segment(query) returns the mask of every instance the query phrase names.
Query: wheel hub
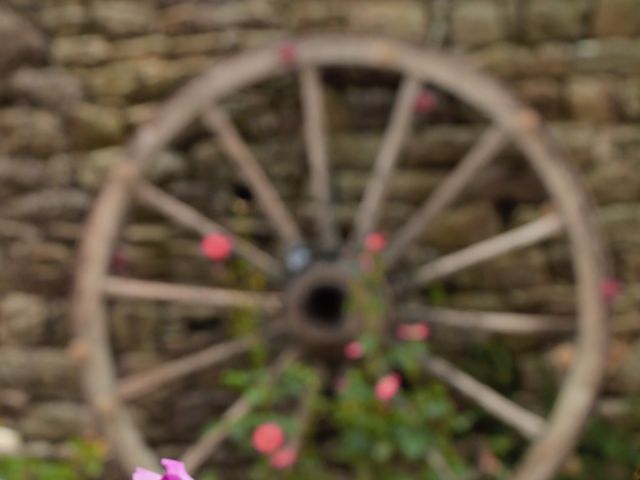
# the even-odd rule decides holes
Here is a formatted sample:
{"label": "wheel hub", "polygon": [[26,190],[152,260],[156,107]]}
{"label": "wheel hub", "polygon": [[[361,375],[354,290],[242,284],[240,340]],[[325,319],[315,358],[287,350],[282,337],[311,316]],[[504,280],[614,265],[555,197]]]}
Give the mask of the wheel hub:
{"label": "wheel hub", "polygon": [[[322,350],[323,355],[340,353],[344,345],[357,337],[366,329],[367,323],[359,308],[354,308],[354,294],[362,292],[358,270],[340,262],[318,261],[292,281],[286,292],[285,299],[287,323],[294,338],[310,350]],[[372,295],[369,291],[364,295]]]}

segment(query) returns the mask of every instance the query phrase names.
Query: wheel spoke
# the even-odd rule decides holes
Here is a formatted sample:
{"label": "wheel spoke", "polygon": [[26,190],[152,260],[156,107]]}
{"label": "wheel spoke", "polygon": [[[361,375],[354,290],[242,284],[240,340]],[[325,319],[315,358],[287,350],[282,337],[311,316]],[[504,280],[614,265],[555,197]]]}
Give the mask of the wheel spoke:
{"label": "wheel spoke", "polygon": [[398,93],[388,126],[384,135],[381,148],[374,164],[374,168],[357,211],[354,222],[354,229],[351,239],[352,244],[358,245],[368,233],[374,229],[379,218],[381,207],[393,174],[403,144],[410,130],[417,98],[420,91],[420,83],[415,78],[406,77],[403,81]]}
{"label": "wheel spoke", "polygon": [[[251,412],[254,406],[250,394],[246,393],[237,400],[222,414],[215,427],[202,435],[183,455],[183,460],[189,471],[196,472],[225,440],[234,426]],[[288,349],[283,352],[269,370],[260,383],[259,388],[269,388],[276,383],[283,371],[300,355],[296,349]]]}
{"label": "wheel spoke", "polygon": [[513,229],[477,243],[458,251],[444,256],[422,266],[418,270],[410,281],[411,286],[419,285],[424,286],[467,268],[482,262],[518,249],[533,245],[550,237],[559,234],[562,230],[562,222],[559,216],[554,213],[550,213],[538,219]]}
{"label": "wheel spoke", "polygon": [[110,276],[105,279],[104,288],[104,293],[111,296],[117,297],[186,303],[206,305],[223,308],[235,307],[242,308],[252,307],[262,309],[272,314],[281,308],[281,301],[277,293],[265,293],[187,285],[132,279]]}
{"label": "wheel spoke", "polygon": [[401,321],[418,322],[423,321],[433,324],[456,328],[466,328],[506,334],[518,334],[525,335],[541,333],[562,332],[569,332],[575,329],[574,320],[568,317],[486,311],[461,310],[433,307],[427,307],[416,305],[412,305],[398,311],[398,317]]}
{"label": "wheel spoke", "polygon": [[[258,336],[247,336],[242,338],[231,340],[224,343],[214,345],[200,351],[163,364],[157,367],[126,377],[119,382],[118,389],[119,399],[127,401],[134,400],[152,392],[162,386],[204,369],[212,367],[247,351],[258,341]],[[280,333],[280,329],[273,329],[265,333],[269,338]]]}
{"label": "wheel spoke", "polygon": [[221,142],[222,147],[228,158],[239,173],[245,180],[257,198],[260,206],[275,228],[286,246],[301,243],[302,237],[293,217],[287,207],[246,143],[242,138],[225,111],[217,106],[208,110],[203,116],[204,123],[212,132],[217,134]]}
{"label": "wheel spoke", "polygon": [[331,250],[337,246],[338,238],[335,221],[335,212],[331,201],[330,178],[328,153],[326,116],[325,111],[323,89],[319,72],[314,67],[304,67],[301,72],[300,81],[304,120],[304,135],[310,169],[310,184],[311,194],[314,204],[314,211],[323,247]]}
{"label": "wheel spoke", "polygon": [[485,411],[516,430],[526,438],[533,439],[539,436],[547,426],[543,418],[513,402],[488,386],[480,382],[442,358],[432,355],[424,363],[425,371],[442,381],[482,407]]}
{"label": "wheel spoke", "polygon": [[444,456],[440,450],[436,448],[429,448],[427,452],[426,457],[427,462],[437,475],[440,480],[456,480],[456,475],[450,466],[447,462]]}
{"label": "wheel spoke", "polygon": [[448,176],[425,201],[417,211],[406,222],[391,239],[389,245],[384,254],[385,263],[389,266],[393,265],[407,248],[444,209],[454,201],[469,182],[475,177],[482,167],[486,166],[497,154],[506,143],[507,135],[503,130],[497,127],[493,127],[486,131],[482,136]]}
{"label": "wheel spoke", "polygon": [[175,223],[198,233],[203,236],[212,233],[223,233],[234,238],[234,249],[239,256],[274,278],[281,278],[283,274],[282,268],[278,261],[267,253],[244,240],[233,235],[221,225],[213,221],[186,203],[167,193],[146,181],[140,180],[136,186],[136,195],[143,203],[159,212]]}

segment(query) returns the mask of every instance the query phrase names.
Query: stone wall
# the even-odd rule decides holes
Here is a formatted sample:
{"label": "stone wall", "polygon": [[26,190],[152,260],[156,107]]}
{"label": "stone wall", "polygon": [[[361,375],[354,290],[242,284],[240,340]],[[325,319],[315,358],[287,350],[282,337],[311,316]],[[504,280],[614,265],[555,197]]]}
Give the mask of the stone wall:
{"label": "stone wall", "polygon": [[[105,172],[129,134],[154,112],[157,102],[223,55],[286,38],[291,32],[329,30],[381,33],[427,46],[435,30],[445,26],[447,48],[463,52],[544,114],[601,205],[601,221],[611,240],[617,274],[626,287],[617,303],[614,324],[619,331],[611,371],[612,391],[626,393],[640,387],[633,359],[640,355],[638,306],[640,283],[640,0],[454,0],[446,23],[422,0],[6,0],[0,8],[0,321],[0,420],[22,431],[28,442],[59,441],[90,429],[80,401],[73,366],[64,350],[69,340],[67,297],[73,269],[74,252],[85,216]],[[568,254],[560,246],[542,253],[534,250],[523,257],[502,260],[492,268],[475,270],[459,280],[466,287],[457,293],[456,304],[488,308],[532,308],[557,301],[559,311],[568,296],[561,281]],[[346,129],[335,137],[339,197],[347,204],[339,213],[346,220],[363,188],[363,174],[380,139],[372,131],[383,124],[392,89],[365,100],[347,95],[331,109],[331,118]],[[405,163],[392,188],[388,222],[397,223],[471,143],[477,130],[472,122],[445,122],[410,141]],[[428,239],[443,252],[498,231],[502,225],[495,208],[496,200],[509,198],[520,217],[543,196],[538,183],[525,171],[505,183],[505,171],[496,170],[477,191],[477,201],[452,213]],[[261,94],[250,92],[236,105],[242,127],[288,199],[299,197],[304,171],[267,160],[300,153],[301,145],[268,139],[293,120],[274,112],[242,120],[242,111],[286,101],[296,85],[284,82]],[[210,141],[199,137],[166,153],[153,175],[176,192],[194,192],[191,199],[206,207],[212,190],[218,202],[243,195],[224,166],[207,178],[196,170],[218,154]],[[146,275],[189,277],[194,272],[182,262],[158,262],[159,254],[170,250],[193,260],[193,248],[179,238],[163,243],[171,235],[156,222],[141,222],[125,231],[133,259]],[[232,207],[227,221],[245,233],[264,235],[264,221],[234,220]],[[196,167],[187,169],[184,161],[195,162]],[[344,101],[356,114],[345,112]]]}

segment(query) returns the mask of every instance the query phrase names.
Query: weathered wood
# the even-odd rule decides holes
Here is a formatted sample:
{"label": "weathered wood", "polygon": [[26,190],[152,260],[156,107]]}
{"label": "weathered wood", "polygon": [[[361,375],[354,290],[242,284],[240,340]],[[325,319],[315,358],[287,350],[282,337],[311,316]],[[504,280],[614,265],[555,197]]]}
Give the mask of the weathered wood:
{"label": "weathered wood", "polygon": [[[248,394],[245,394],[238,399],[225,411],[217,422],[215,427],[201,436],[196,443],[189,447],[182,457],[185,464],[190,472],[196,472],[216,450],[219,446],[228,436],[232,428],[236,424],[250,413],[254,406]],[[282,353],[268,371],[267,374],[260,382],[259,388],[269,388],[276,382],[283,372],[300,355],[297,350],[288,349]]]}
{"label": "weathered wood", "polygon": [[562,222],[556,214],[547,214],[546,216],[509,231],[479,242],[456,252],[449,254],[420,267],[416,272],[411,282],[412,285],[426,285],[484,261],[509,252],[518,249],[533,245],[559,233],[562,231]]}
{"label": "weathered wood", "polygon": [[359,244],[369,232],[373,230],[379,218],[380,210],[406,138],[409,134],[416,105],[416,100],[420,91],[420,82],[415,78],[407,77],[402,80],[382,144],[380,151],[377,157],[363,197],[355,217],[353,230],[351,238],[352,246]]}
{"label": "weathered wood", "polygon": [[499,150],[506,142],[506,134],[501,127],[492,127],[486,132],[450,174],[441,182],[433,193],[421,206],[417,212],[408,219],[404,225],[392,238],[384,256],[387,263],[392,265],[406,249],[437,216],[459,196],[461,192],[487,163],[494,158]]}
{"label": "weathered wood", "polygon": [[570,332],[574,330],[576,326],[574,320],[568,317],[516,313],[512,312],[500,312],[473,310],[460,310],[436,307],[427,307],[416,305],[409,305],[398,310],[397,316],[401,321],[424,322],[454,328],[459,328],[492,332],[513,335],[533,335],[537,334]]}
{"label": "weathered wood", "polygon": [[[552,477],[573,447],[589,413],[604,370],[607,336],[605,303],[600,291],[601,282],[609,276],[605,252],[591,215],[592,207],[572,172],[559,160],[562,156],[546,136],[536,113],[524,108],[497,83],[477,72],[474,68],[440,53],[416,48],[388,39],[355,37],[347,35],[326,35],[290,41],[285,50],[278,46],[266,47],[222,61],[187,85],[158,112],[154,119],[139,130],[127,152],[133,164],[143,167],[185,128],[224,97],[271,76],[285,72],[298,65],[371,68],[389,70],[445,91],[479,112],[510,137],[515,147],[524,152],[534,172],[539,175],[565,227],[571,248],[576,284],[577,356],[541,435],[539,418],[521,413],[518,407],[483,390],[483,407],[535,439],[523,460],[516,468],[513,480],[546,480]],[[85,389],[118,458],[130,470],[139,465],[153,467],[155,459],[127,410],[114,400],[116,390],[115,371],[107,333],[102,287],[119,224],[123,220],[130,191],[131,169],[121,164],[103,192],[91,217],[81,252],[81,267],[78,271],[73,315],[79,344],[86,353],[84,379]],[[285,244],[301,240],[294,220],[269,182],[270,194],[254,192]],[[255,162],[245,145],[225,118],[216,114],[211,120],[226,133],[223,140],[230,155],[245,170],[245,180],[256,184],[256,169],[250,170],[247,165]],[[492,255],[476,255],[480,249],[462,263],[469,265]],[[454,372],[449,368],[439,368],[445,382]],[[476,384],[456,374],[463,388]],[[449,181],[456,191],[467,182]],[[455,195],[446,194],[441,204],[449,203]]]}
{"label": "weathered wood", "polygon": [[477,404],[487,412],[516,430],[527,439],[535,439],[543,433],[546,427],[544,419],[516,404],[488,386],[480,382],[442,358],[432,355],[424,363],[424,367],[427,372],[449,385]]}
{"label": "weathered wood", "polygon": [[121,400],[130,400],[138,398],[155,390],[168,383],[175,381],[204,369],[212,367],[233,357],[248,351],[256,343],[256,338],[246,337],[211,346],[198,352],[170,361],[146,371],[134,374],[120,381],[118,388],[118,394]]}
{"label": "weathered wood", "polygon": [[157,210],[178,224],[191,229],[203,236],[212,233],[222,233],[233,237],[234,245],[234,251],[251,263],[275,278],[279,278],[283,274],[282,267],[275,258],[241,238],[235,236],[221,225],[209,219],[189,205],[164,192],[148,182],[140,180],[136,186],[136,196],[148,206]]}
{"label": "weathered wood", "polygon": [[155,282],[125,278],[112,277],[105,278],[104,287],[104,293],[109,296],[170,302],[176,302],[209,305],[215,307],[227,308],[231,307],[240,308],[261,308],[273,313],[281,307],[281,302],[277,294],[251,292],[160,282]]}
{"label": "weathered wood", "polygon": [[206,125],[213,133],[218,135],[227,156],[239,173],[247,182],[259,201],[259,206],[270,220],[286,246],[297,244],[301,242],[302,236],[293,217],[247,145],[225,112],[219,107],[210,108],[204,115],[203,119]]}
{"label": "weathered wood", "polygon": [[301,69],[300,80],[304,120],[304,136],[307,147],[307,154],[310,170],[310,182],[311,196],[314,202],[314,211],[323,247],[328,250],[336,249],[338,238],[335,222],[334,208],[332,204],[329,166],[327,130],[323,91],[319,72],[314,67],[305,67]]}

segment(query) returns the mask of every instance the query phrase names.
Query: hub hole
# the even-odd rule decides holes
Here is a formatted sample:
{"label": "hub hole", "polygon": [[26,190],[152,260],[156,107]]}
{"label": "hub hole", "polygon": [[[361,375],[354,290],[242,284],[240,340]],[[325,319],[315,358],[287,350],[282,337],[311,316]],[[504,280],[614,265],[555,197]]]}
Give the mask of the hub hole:
{"label": "hub hole", "polygon": [[330,285],[320,285],[311,289],[303,305],[303,310],[307,319],[319,326],[327,328],[337,328],[343,321],[345,297],[345,292],[342,286]]}

